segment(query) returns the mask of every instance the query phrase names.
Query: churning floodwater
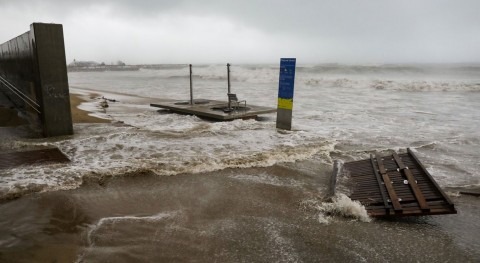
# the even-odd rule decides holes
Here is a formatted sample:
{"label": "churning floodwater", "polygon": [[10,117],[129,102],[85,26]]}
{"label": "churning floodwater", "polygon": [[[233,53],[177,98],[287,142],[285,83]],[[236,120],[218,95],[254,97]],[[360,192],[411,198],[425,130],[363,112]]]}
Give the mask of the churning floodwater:
{"label": "churning floodwater", "polygon": [[[293,122],[293,131],[278,133],[275,128],[275,114],[266,115],[261,121],[250,120],[221,123],[209,122],[193,116],[160,113],[148,104],[159,99],[189,99],[188,65],[176,65],[157,70],[147,70],[120,72],[69,72],[69,80],[72,91],[83,88],[105,93],[121,93],[149,98],[142,101],[132,101],[119,95],[104,95],[120,101],[104,113],[98,112],[99,116],[130,125],[113,129],[104,125],[75,124],[75,137],[62,140],[15,140],[5,139],[2,143],[12,148],[21,148],[33,144],[57,146],[74,161],[68,166],[38,168],[22,168],[6,171],[0,179],[0,193],[17,192],[28,186],[47,189],[75,187],[75,180],[90,172],[104,173],[113,171],[117,173],[139,169],[151,169],[158,174],[169,175],[181,173],[211,171],[225,168],[267,166],[280,162],[301,160],[311,158],[328,163],[337,158],[347,161],[365,157],[370,152],[413,148],[423,160],[441,186],[458,187],[480,186],[480,154],[478,150],[480,143],[480,68],[463,66],[354,66],[326,65],[298,66],[296,75]],[[232,65],[232,91],[250,104],[276,107],[278,84],[278,67],[271,65]],[[222,65],[193,66],[194,98],[226,100],[227,87],[226,66]],[[82,105],[85,109],[98,111],[98,102]],[[123,111],[114,111],[115,106],[129,108]]]}
{"label": "churning floodwater", "polygon": [[[464,65],[405,65],[353,66],[333,65],[297,65],[292,131],[276,131],[274,113],[255,120],[237,120],[230,122],[212,122],[192,116],[173,114],[148,105],[163,99],[189,100],[188,65],[167,65],[159,69],[117,72],[70,72],[69,79],[71,91],[87,98],[104,96],[117,101],[104,111],[99,108],[97,98],[83,104],[81,108],[94,112],[96,116],[112,120],[113,124],[74,124],[75,135],[52,139],[23,139],[11,134],[1,139],[3,149],[12,150],[56,146],[71,159],[72,163],[17,168],[0,172],[0,197],[4,199],[36,192],[43,193],[3,204],[2,210],[14,217],[24,216],[24,222],[15,223],[21,233],[11,231],[1,236],[0,249],[27,246],[14,236],[43,237],[26,232],[42,232],[32,218],[47,220],[54,217],[71,223],[46,223],[54,233],[80,233],[69,236],[75,245],[72,253],[78,261],[101,262],[114,253],[116,261],[196,258],[202,262],[211,259],[233,261],[321,261],[336,260],[371,261],[398,261],[407,253],[415,260],[477,261],[480,256],[478,198],[457,195],[458,191],[480,189],[480,67]],[[333,160],[351,161],[366,158],[373,152],[403,151],[407,146],[413,150],[438,182],[459,205],[459,214],[395,222],[362,220],[361,216],[353,215],[356,220],[331,217],[324,211],[341,208],[340,202],[333,208],[324,205],[318,197],[324,195]],[[232,91],[249,104],[277,107],[278,65],[232,65]],[[193,65],[194,98],[227,100],[227,79],[225,65]],[[102,177],[120,177],[105,188],[85,185],[90,180],[103,184]],[[36,209],[46,206],[48,211],[25,215],[14,204]],[[182,245],[188,248],[184,258],[174,252]],[[169,249],[169,257],[155,249],[158,245]],[[6,229],[11,222],[6,218],[0,222],[1,230]],[[52,207],[57,197],[68,201]],[[76,213],[72,218],[61,218],[62,210],[67,214]],[[193,212],[180,209],[192,205],[198,207]],[[226,198],[225,184],[235,197]],[[208,202],[216,203],[216,207],[209,207]],[[77,189],[67,194],[62,190]],[[278,203],[269,203],[274,196]],[[188,178],[200,184],[194,186]],[[178,188],[189,194],[179,194]]]}

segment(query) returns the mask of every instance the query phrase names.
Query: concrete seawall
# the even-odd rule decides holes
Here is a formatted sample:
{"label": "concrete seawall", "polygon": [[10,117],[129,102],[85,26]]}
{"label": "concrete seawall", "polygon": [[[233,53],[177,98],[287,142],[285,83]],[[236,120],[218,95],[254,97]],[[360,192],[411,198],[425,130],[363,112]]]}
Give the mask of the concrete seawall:
{"label": "concrete seawall", "polygon": [[48,137],[73,134],[72,120],[70,108],[69,91],[63,33],[63,27],[59,24],[32,23],[29,31],[0,45],[0,96],[6,96],[15,106],[17,110],[26,114],[30,122],[40,126],[43,136]]}

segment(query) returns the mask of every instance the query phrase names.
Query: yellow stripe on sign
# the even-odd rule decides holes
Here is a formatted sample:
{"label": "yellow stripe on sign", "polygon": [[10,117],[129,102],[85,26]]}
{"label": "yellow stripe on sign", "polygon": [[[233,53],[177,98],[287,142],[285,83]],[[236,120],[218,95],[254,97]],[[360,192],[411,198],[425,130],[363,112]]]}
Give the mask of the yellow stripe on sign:
{"label": "yellow stripe on sign", "polygon": [[290,99],[278,98],[278,108],[281,109],[285,109],[292,110],[293,108],[293,99]]}

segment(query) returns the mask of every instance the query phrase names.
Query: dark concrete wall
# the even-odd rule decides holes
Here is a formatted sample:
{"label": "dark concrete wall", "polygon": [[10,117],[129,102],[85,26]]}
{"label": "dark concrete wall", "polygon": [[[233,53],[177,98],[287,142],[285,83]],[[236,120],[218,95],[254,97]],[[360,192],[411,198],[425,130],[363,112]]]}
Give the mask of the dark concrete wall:
{"label": "dark concrete wall", "polygon": [[[7,85],[1,87],[1,91],[16,105],[17,109],[25,112],[34,110],[27,105],[28,99],[29,98],[35,101],[34,82],[34,78],[32,58],[33,58],[30,43],[30,31],[23,34],[1,45],[0,46],[0,77],[2,77],[18,89],[18,91],[7,88]],[[22,93],[28,98],[17,96],[19,93]],[[37,106],[33,102],[31,106]]]}
{"label": "dark concrete wall", "polygon": [[70,106],[68,81],[66,65],[65,51],[62,25],[52,24],[35,23],[31,25],[31,30],[5,43],[0,46],[0,77],[12,84],[15,88],[7,88],[8,85],[0,84],[0,91],[14,102],[18,110],[27,113],[31,118],[31,122],[40,122],[42,132],[44,136],[48,137],[73,134],[72,120]]}
{"label": "dark concrete wall", "polygon": [[67,135],[73,133],[72,121],[70,105],[68,80],[67,73],[64,42],[63,29],[62,25],[56,24],[39,24],[35,23],[31,25],[32,45],[34,53],[33,61],[35,66],[34,71],[37,78],[36,85],[36,94],[39,100],[42,111],[41,118],[43,124],[44,136],[50,136]]}

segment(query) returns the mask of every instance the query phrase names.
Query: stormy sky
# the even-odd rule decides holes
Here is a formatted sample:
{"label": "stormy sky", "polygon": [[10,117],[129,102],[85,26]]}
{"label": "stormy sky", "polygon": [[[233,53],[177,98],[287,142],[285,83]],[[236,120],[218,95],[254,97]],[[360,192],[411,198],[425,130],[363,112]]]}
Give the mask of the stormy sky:
{"label": "stormy sky", "polygon": [[80,0],[73,1],[61,0],[0,0],[0,44],[28,30],[32,22],[58,23],[63,24],[65,39],[67,62],[77,59],[111,63],[121,59],[128,64],[151,63],[277,63],[280,57],[296,57],[299,63],[338,63],[361,64],[404,63],[480,63],[480,0],[322,0],[315,1],[297,0],[293,1],[277,0],[134,0]]}

